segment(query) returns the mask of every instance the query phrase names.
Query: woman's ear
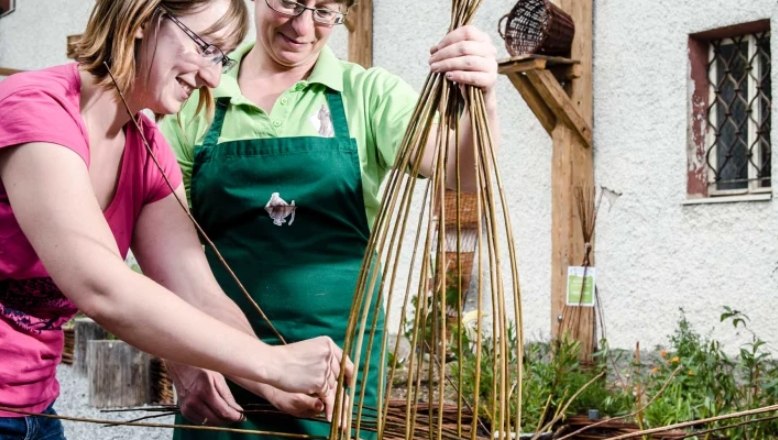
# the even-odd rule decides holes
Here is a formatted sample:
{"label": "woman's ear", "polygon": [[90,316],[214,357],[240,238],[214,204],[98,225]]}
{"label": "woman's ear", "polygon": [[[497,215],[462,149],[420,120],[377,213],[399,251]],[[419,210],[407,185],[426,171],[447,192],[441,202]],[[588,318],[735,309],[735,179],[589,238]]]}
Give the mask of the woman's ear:
{"label": "woman's ear", "polygon": [[136,31],[134,35],[134,38],[137,39],[143,39],[144,34],[144,30],[145,24],[143,25],[141,25]]}

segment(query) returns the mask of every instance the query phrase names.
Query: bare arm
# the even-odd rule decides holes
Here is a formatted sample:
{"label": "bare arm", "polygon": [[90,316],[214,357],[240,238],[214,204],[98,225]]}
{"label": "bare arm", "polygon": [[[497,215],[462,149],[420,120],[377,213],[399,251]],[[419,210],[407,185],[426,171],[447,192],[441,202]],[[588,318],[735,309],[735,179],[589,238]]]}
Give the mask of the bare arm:
{"label": "bare arm", "polygon": [[[187,216],[172,195],[164,199],[144,207],[136,223],[132,246],[133,251],[145,275],[159,283],[196,308],[225,323],[255,338],[255,334],[245,315],[236,304],[226,296],[216,281],[208,264],[194,228]],[[182,186],[175,193],[182,201],[186,200]]]}
{"label": "bare arm", "polygon": [[[137,221],[133,243],[133,251],[144,273],[203,312],[255,338],[255,334],[246,316],[235,303],[226,296],[213,275],[190,220],[176,200],[172,196],[145,207]],[[237,404],[222,377],[216,373],[180,363],[167,362],[177,390],[182,413],[189,419],[197,423],[206,420],[211,424],[224,424],[240,420],[242,408]],[[319,399],[300,394],[287,394],[266,384],[233,376],[229,378],[252,392],[262,395],[281,409],[301,417],[317,415],[324,410],[324,404]],[[175,192],[181,199],[185,200],[182,187]]]}
{"label": "bare arm", "polygon": [[17,221],[58,287],[83,311],[116,335],[143,350],[179,362],[190,364],[265,383],[291,391],[317,395],[328,401],[334,397],[332,373],[338,374],[341,351],[326,337],[280,347],[270,347],[253,337],[203,313],[155,282],[130,270],[121,258],[113,237],[96,200],[85,164],[75,153],[59,146],[41,143],[32,143],[0,152],[0,177],[5,187]]}
{"label": "bare arm", "polygon": [[[497,73],[496,50],[488,36],[473,26],[466,26],[457,29],[446,35],[440,43],[431,49],[430,67],[433,72],[445,72],[447,79],[461,85],[471,85],[483,89],[487,116],[495,147],[499,136],[499,121],[494,87],[496,83]],[[473,153],[473,130],[468,107],[460,118],[459,152],[453,151],[455,143],[451,142],[452,147],[448,157],[453,158],[455,153],[459,155],[462,191],[476,191],[475,166],[475,157]],[[437,136],[431,135],[426,147],[421,166],[422,173],[429,178],[434,168],[434,153],[437,146]],[[447,179],[446,186],[451,189],[456,188],[456,174],[455,161],[451,159],[447,164]],[[430,133],[438,133],[435,126]],[[453,132],[448,135],[454,136]]]}

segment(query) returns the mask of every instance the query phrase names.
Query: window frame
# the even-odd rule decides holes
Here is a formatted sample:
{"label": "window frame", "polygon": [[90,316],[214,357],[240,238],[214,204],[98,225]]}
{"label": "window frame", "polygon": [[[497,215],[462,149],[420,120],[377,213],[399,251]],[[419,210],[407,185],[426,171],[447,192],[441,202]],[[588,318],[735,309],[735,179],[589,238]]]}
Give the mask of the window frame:
{"label": "window frame", "polygon": [[[759,169],[754,163],[762,164],[762,152],[757,143],[757,129],[763,117],[760,103],[757,99],[757,91],[758,79],[762,77],[765,67],[762,58],[757,56],[757,34],[762,32],[757,32],[711,40],[718,41],[720,45],[736,44],[736,38],[747,44],[747,58],[757,74],[747,74],[747,87],[748,93],[746,97],[747,107],[746,112],[750,111],[753,116],[747,116],[746,138],[747,148],[754,147],[751,152],[754,156],[751,160],[747,160],[747,184],[745,188],[731,189],[717,189],[715,178],[717,174],[710,169],[707,170],[708,197],[731,196],[766,193],[772,192],[772,186],[761,186],[761,181],[758,177]],[[711,168],[718,169],[717,162],[717,153],[708,151],[719,147],[713,144],[715,137],[715,127],[719,126],[718,113],[714,109],[717,105],[715,85],[709,81],[709,91],[708,102],[710,102],[709,119],[706,132],[706,155],[710,156],[709,163]],[[718,65],[715,61],[715,48],[714,44],[708,44],[708,76],[718,81]],[[772,150],[772,138],[769,144]],[[772,56],[767,62],[772,63]]]}
{"label": "window frame", "polygon": [[[764,32],[768,33],[768,44],[772,47],[772,36],[769,18],[688,34],[688,72],[689,99],[687,103],[688,128],[686,169],[687,179],[686,204],[722,202],[729,201],[763,200],[771,198],[774,177],[771,163],[770,165],[769,187],[759,187],[759,180],[749,184],[746,189],[726,190],[715,190],[715,183],[710,185],[714,178],[713,171],[708,165],[707,153],[712,144],[710,139],[711,129],[708,113],[709,107],[714,97],[709,70],[711,63],[712,46],[714,41],[748,36],[754,41],[748,45],[750,53],[758,49],[756,36]],[[755,132],[760,125],[748,120],[748,138],[756,141]],[[768,127],[772,128],[772,102],[775,88],[770,80],[770,102]],[[768,65],[763,65],[761,57],[757,60],[761,74],[763,69],[768,68],[772,69],[772,49]],[[758,77],[749,77],[749,81],[754,83],[749,89],[749,94],[753,97],[756,92],[755,85]],[[754,111],[762,119],[760,101],[754,101]],[[753,157],[748,165],[752,176],[757,168],[752,164],[762,162],[757,162]],[[761,147],[757,143],[755,154],[762,155]],[[767,133],[772,154],[773,138]]]}

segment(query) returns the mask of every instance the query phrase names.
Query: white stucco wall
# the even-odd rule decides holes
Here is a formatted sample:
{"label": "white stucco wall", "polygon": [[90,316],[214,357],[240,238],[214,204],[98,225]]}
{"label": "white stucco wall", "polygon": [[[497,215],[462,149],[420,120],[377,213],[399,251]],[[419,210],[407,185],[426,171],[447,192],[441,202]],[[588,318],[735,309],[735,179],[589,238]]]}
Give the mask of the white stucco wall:
{"label": "white stucco wall", "polygon": [[[689,64],[687,49],[688,34],[770,17],[773,30],[776,26],[776,0],[689,0],[682,2],[664,1],[614,1],[596,2],[594,83],[595,121],[595,174],[597,183],[623,194],[609,210],[606,204],[598,220],[597,259],[600,292],[604,303],[607,335],[614,345],[626,347],[640,340],[643,347],[661,341],[674,327],[680,306],[684,308],[691,322],[703,333],[715,325],[724,305],[733,306],[750,316],[752,329],[778,349],[778,323],[772,314],[778,304],[778,250],[774,232],[778,226],[778,207],[774,201],[686,206],[686,147],[688,138]],[[714,334],[733,344],[721,331]],[[774,129],[771,135],[774,145],[778,138]],[[774,37],[771,43],[773,55],[777,46]]]}
{"label": "white stucco wall", "polygon": [[[639,340],[644,348],[664,341],[677,320],[679,307],[686,309],[689,319],[703,332],[716,324],[722,305],[734,306],[752,317],[751,326],[776,349],[778,345],[778,325],[771,313],[778,303],[778,249],[774,231],[778,230],[778,214],[775,201],[686,206],[686,168],[688,77],[687,35],[693,32],[769,17],[776,28],[776,0],[608,0],[595,2],[594,47],[594,128],[595,182],[623,194],[613,205],[604,204],[598,219],[596,256],[600,294],[604,307],[604,322],[611,345],[629,349]],[[551,141],[512,85],[502,76],[498,84],[502,131],[500,157],[519,253],[526,337],[536,339],[549,335],[550,235],[550,191]],[[374,0],[374,63],[400,75],[419,89],[427,73],[428,49],[440,39],[448,26],[450,1]],[[17,11],[0,21],[0,66],[30,69],[67,61],[64,56],[65,35],[79,32],[84,27],[91,2],[67,0],[17,0]],[[507,56],[496,30],[498,19],[512,8],[513,0],[484,0],[475,23],[491,35],[502,56]],[[346,32],[338,31],[331,42],[339,56],[346,55]]]}

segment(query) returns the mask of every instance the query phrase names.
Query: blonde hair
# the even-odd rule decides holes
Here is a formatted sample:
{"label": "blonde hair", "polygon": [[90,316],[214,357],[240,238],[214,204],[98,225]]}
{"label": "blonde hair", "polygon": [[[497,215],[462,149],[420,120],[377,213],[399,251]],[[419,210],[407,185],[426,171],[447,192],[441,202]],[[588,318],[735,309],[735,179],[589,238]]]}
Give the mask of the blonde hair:
{"label": "blonde hair", "polygon": [[[143,27],[145,38],[154,37],[160,24],[164,11],[177,16],[186,16],[197,12],[206,7],[211,0],[96,0],[85,31],[74,47],[75,58],[87,71],[96,77],[99,85],[109,88],[113,88],[113,82],[109,75],[108,68],[115,79],[119,89],[124,92],[130,88],[135,78],[138,63],[136,34]],[[243,0],[230,0],[230,9],[202,34],[206,35],[228,27],[230,31],[225,37],[225,44],[234,47],[244,39],[248,31],[249,14]],[[212,99],[208,87],[201,87],[198,111],[204,107],[210,110],[212,106]]]}

